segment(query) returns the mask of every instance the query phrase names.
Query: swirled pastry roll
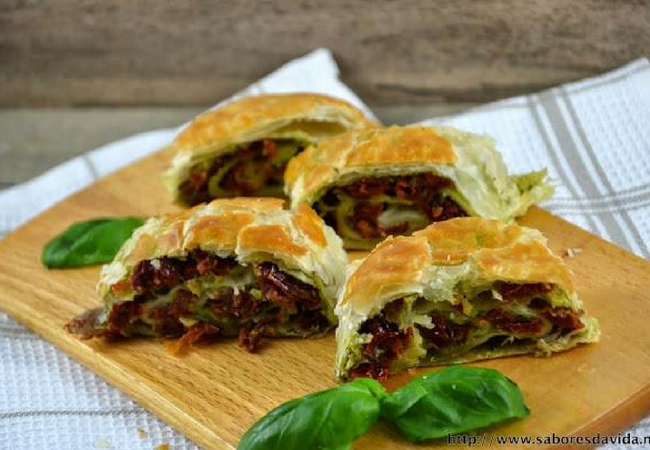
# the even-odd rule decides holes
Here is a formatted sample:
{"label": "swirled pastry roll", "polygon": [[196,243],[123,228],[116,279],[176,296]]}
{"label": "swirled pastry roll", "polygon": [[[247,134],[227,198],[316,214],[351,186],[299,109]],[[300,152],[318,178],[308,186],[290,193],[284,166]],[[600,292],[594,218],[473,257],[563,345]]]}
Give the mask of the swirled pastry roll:
{"label": "swirled pastry roll", "polygon": [[104,302],[104,308],[88,312],[68,324],[68,330],[85,337],[146,335],[164,337],[180,337],[183,343],[192,342],[207,334],[218,336],[239,336],[240,344],[248,350],[254,350],[261,336],[297,336],[302,337],[324,334],[337,322],[333,310],[338,289],[344,280],[343,268],[348,260],[339,237],[306,204],[294,212],[283,209],[283,201],[279,199],[236,198],[216,200],[181,213],[152,218],[146,221],[123,246],[112,263],[103,267],[97,289]]}
{"label": "swirled pastry roll", "polygon": [[285,175],[285,190],[294,206],[303,203],[310,204],[343,239],[346,248],[370,249],[388,235],[409,234],[434,222],[465,216],[478,216],[507,222],[526,212],[531,205],[553,194],[553,188],[545,182],[546,170],[517,177],[509,176],[506,167],[491,138],[448,128],[418,127],[390,127],[349,132],[332,138],[313,146],[291,160]]}
{"label": "swirled pastry roll", "polygon": [[215,198],[245,196],[282,196],[283,173],[288,160],[306,147],[323,139],[346,131],[376,125],[364,116],[362,112],[347,102],[327,96],[314,94],[278,94],[247,97],[198,116],[186,129],[182,131],[170,146],[174,156],[171,165],[163,174],[163,180],[177,202],[188,205],[194,205]]}
{"label": "swirled pastry roll", "polygon": [[393,373],[409,367],[459,363],[528,353],[546,355],[571,348],[578,344],[597,341],[599,334],[597,320],[586,317],[573,285],[572,275],[561,259],[551,253],[540,231],[480,218],[458,218],[431,225],[409,237],[388,238],[376,247],[368,257],[355,265],[344,286],[336,310],[338,317],[336,374],[342,379],[365,376],[382,379]]}

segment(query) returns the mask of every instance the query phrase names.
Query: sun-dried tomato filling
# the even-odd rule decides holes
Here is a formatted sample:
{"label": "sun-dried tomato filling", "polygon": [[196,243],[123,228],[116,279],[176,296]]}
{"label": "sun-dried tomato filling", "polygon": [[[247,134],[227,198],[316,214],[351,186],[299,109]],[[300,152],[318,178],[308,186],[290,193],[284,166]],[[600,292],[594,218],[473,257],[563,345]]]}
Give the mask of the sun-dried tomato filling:
{"label": "sun-dried tomato filling", "polygon": [[[182,285],[186,281],[209,274],[226,276],[239,267],[233,259],[221,258],[203,251],[193,251],[185,259],[163,258],[139,262],[129,281],[137,294],[133,300],[114,303],[103,327],[98,327],[98,313],[78,317],[67,325],[68,330],[87,338],[103,336],[126,336],[134,334],[149,334],[161,337],[180,337],[183,344],[191,344],[207,336],[237,336],[242,347],[251,352],[257,348],[262,336],[274,336],[287,334],[305,336],[323,333],[331,326],[322,309],[321,295],[317,289],[284,272],[275,264],[268,262],[257,264],[253,270],[253,282],[241,287],[222,286],[207,298],[201,298]],[[162,296],[171,296],[170,301],[161,303],[158,299]]]}
{"label": "sun-dried tomato filling", "polygon": [[344,227],[340,222],[341,218],[336,214],[336,209],[347,203],[353,202],[353,207],[345,219],[345,225],[355,231],[363,239],[378,239],[393,234],[402,234],[422,227],[406,220],[388,225],[382,225],[381,215],[397,205],[405,205],[420,213],[426,223],[441,221],[468,215],[463,208],[445,193],[454,186],[452,180],[429,173],[394,177],[388,176],[382,177],[362,178],[350,184],[330,189],[315,206],[326,222],[341,233]]}
{"label": "sun-dried tomato filling", "polygon": [[370,377],[382,381],[386,379],[390,373],[389,367],[392,362],[402,356],[408,347],[413,335],[413,328],[401,330],[396,322],[390,320],[388,316],[403,305],[403,300],[399,299],[385,306],[383,312],[370,319],[366,320],[359,328],[359,333],[371,335],[371,341],[363,345],[362,351],[364,362],[351,371],[350,378],[363,377]]}
{"label": "sun-dried tomato filling", "polygon": [[[292,152],[281,152],[277,141],[270,139],[265,139],[250,143],[234,152],[218,158],[208,165],[201,165],[191,168],[188,177],[179,187],[183,201],[188,204],[193,205],[208,201],[216,196],[214,190],[219,190],[219,196],[282,196],[283,175],[287,163],[291,156],[301,151],[303,147],[297,144]],[[211,181],[214,176],[219,178]]]}
{"label": "sun-dried tomato filling", "polygon": [[[580,319],[582,314],[565,307],[554,307],[543,297],[553,291],[554,286],[546,283],[517,284],[501,282],[494,285],[492,289],[498,292],[499,297],[493,297],[492,291],[484,292],[494,300],[483,310],[474,311],[471,315],[464,315],[462,305],[441,310],[437,309],[427,313],[431,321],[425,325],[417,323],[412,327],[400,327],[396,319],[405,303],[404,299],[398,299],[386,305],[381,313],[365,321],[358,330],[359,335],[370,335],[369,339],[361,348],[361,358],[350,372],[350,377],[370,377],[380,380],[386,379],[394,362],[403,356],[412,342],[415,328],[422,339],[422,346],[430,356],[449,355],[459,356],[480,345],[497,347],[510,344],[533,342],[548,335],[563,336],[585,327]],[[516,313],[527,309],[528,314]]]}

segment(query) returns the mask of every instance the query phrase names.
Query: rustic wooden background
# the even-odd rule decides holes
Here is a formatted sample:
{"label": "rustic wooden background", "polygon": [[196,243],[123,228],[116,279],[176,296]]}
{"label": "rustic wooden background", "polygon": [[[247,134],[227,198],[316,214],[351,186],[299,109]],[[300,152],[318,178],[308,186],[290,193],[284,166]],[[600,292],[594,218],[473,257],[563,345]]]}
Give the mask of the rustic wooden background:
{"label": "rustic wooden background", "polygon": [[650,56],[650,0],[277,0],[0,0],[0,189],[25,181],[72,157],[103,144],[142,131],[177,125],[293,58],[322,46],[331,49],[341,68],[344,81],[352,86],[385,124],[403,124],[438,115],[451,114],[478,103],[527,92],[601,72],[641,56]]}
{"label": "rustic wooden background", "polygon": [[286,61],[320,46],[330,47],[341,66],[343,78],[371,104],[404,104],[490,100],[530,91],[603,71],[638,57],[650,55],[650,1],[626,0],[332,0],[328,1],[200,0],[0,0],[0,106],[175,105],[205,105],[231,94]]}

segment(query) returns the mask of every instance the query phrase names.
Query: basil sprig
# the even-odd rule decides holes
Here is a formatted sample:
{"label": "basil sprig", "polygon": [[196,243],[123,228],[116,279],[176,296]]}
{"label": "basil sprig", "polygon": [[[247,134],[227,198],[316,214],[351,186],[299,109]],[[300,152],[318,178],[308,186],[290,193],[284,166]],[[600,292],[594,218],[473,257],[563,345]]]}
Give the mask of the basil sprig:
{"label": "basil sprig", "polygon": [[359,378],[349,383],[287,402],[276,408],[261,419],[243,436],[237,448],[239,450],[302,450],[307,449],[330,450],[347,450],[354,440],[365,433],[378,419],[380,412],[380,400],[385,394],[384,387],[373,379]]}
{"label": "basil sprig", "polygon": [[444,437],[486,427],[514,418],[526,418],[530,412],[517,385],[497,371],[490,369],[455,366],[433,373],[429,373],[414,379],[406,385],[386,396],[382,402],[382,415],[397,426],[408,440],[416,442]]}
{"label": "basil sprig", "polygon": [[49,268],[71,268],[108,262],[112,260],[124,242],[130,237],[134,230],[143,224],[143,219],[132,217],[123,218],[104,218],[75,223],[46,244],[42,251],[41,260],[42,264]]}
{"label": "basil sprig", "polygon": [[461,433],[496,424],[509,419],[527,417],[530,413],[516,384],[495,370],[456,366],[416,378],[403,387],[389,394],[378,382],[367,378],[359,378],[349,383],[287,402],[272,411],[257,422],[242,438],[237,450],[300,450],[307,449],[330,450],[348,450],[353,441],[370,429],[380,415],[397,426],[408,439],[415,442]]}

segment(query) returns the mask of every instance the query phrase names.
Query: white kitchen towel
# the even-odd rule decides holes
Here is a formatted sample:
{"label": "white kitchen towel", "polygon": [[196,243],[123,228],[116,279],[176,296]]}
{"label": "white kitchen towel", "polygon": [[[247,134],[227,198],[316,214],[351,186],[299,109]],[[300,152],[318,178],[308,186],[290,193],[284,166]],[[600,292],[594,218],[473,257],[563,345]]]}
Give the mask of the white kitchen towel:
{"label": "white kitchen towel", "polygon": [[[640,255],[649,257],[647,243],[650,237],[650,64],[643,58],[608,74],[529,96],[515,98],[487,105],[453,117],[428,120],[493,135],[513,172],[521,172],[547,166],[558,185],[557,195],[543,205],[555,213]],[[43,448],[67,450],[102,448],[127,449],[150,449],[167,442],[173,450],[196,449],[195,445],[53,346],[0,313],[0,449],[10,448],[16,450]],[[92,181],[161,147],[172,139],[178,129],[145,133],[107,145],[70,161],[29,182],[0,192],[0,233],[6,233]],[[344,98],[367,110],[357,97],[338,79],[338,69],[328,50],[320,49],[283,67],[237,95],[267,92],[308,91],[326,93]],[[635,436],[650,436],[650,416],[629,431]],[[620,449],[632,448],[624,445],[605,447]]]}
{"label": "white kitchen towel", "polygon": [[444,124],[493,136],[511,171],[515,173],[547,167],[557,186],[556,194],[543,205],[546,209],[640,256],[650,259],[650,63],[644,58],[601,76],[561,86],[534,95],[518,97],[482,106],[453,117],[426,120],[422,123]]}

